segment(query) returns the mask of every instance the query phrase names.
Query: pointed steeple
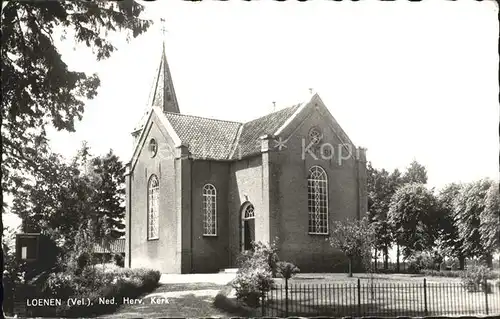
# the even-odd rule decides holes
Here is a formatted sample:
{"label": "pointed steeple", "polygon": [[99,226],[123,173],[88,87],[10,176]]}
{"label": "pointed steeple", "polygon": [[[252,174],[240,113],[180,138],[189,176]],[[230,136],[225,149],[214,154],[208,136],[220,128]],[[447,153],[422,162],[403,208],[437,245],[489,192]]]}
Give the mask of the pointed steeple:
{"label": "pointed steeple", "polygon": [[170,71],[167,60],[165,50],[165,43],[163,42],[162,54],[160,64],[153,87],[152,106],[156,106],[162,108],[164,112],[180,113],[178,104]]}

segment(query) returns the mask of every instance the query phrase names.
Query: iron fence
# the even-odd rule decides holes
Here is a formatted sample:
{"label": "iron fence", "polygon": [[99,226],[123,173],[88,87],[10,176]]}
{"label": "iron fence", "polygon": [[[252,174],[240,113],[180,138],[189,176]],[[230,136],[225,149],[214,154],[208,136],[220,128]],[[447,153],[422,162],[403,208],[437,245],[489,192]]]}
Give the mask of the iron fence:
{"label": "iron fence", "polygon": [[274,316],[278,317],[289,316],[400,316],[422,316],[500,314],[500,287],[485,282],[472,292],[459,283],[428,283],[425,279],[420,282],[387,283],[374,281],[362,282],[358,279],[357,283],[303,284],[275,285],[270,291],[263,293],[261,305],[262,316]]}

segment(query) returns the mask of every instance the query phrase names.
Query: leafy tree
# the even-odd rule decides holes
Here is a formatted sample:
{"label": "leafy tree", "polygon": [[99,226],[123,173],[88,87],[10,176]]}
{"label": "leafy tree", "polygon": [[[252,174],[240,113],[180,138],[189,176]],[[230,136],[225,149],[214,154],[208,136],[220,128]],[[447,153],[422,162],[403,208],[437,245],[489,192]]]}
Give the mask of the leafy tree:
{"label": "leafy tree", "polygon": [[462,241],[463,241],[462,250],[463,255],[467,257],[482,257],[487,259],[491,258],[491,253],[482,242],[480,229],[481,221],[480,217],[484,212],[486,208],[486,201],[485,201],[488,191],[492,185],[492,181],[488,179],[483,179],[478,181],[467,184],[461,190],[456,199],[456,213],[455,217],[457,224],[459,236]]}
{"label": "leafy tree", "polygon": [[458,258],[460,263],[460,269],[463,270],[465,265],[465,260],[462,252],[463,240],[460,238],[455,217],[456,216],[455,199],[459,196],[462,186],[461,184],[452,183],[445,186],[440,192],[437,197],[439,206],[439,218],[438,222],[439,226],[438,235],[438,248],[445,255]]}
{"label": "leafy tree", "polygon": [[24,231],[35,231],[48,235],[67,251],[73,249],[78,232],[81,227],[85,228],[88,221],[92,223],[93,236],[100,241],[119,237],[123,232],[123,218],[124,214],[123,199],[124,186],[123,165],[111,151],[104,157],[91,157],[89,149],[85,142],[81,149],[70,164],[66,163],[57,155],[51,154],[52,164],[46,171],[52,173],[44,178],[40,177],[36,178],[32,184],[27,184],[19,191],[14,200],[13,212],[19,215],[24,221]]}
{"label": "leafy tree", "polygon": [[405,185],[398,189],[392,198],[390,206],[388,219],[394,231],[394,234],[397,244],[403,247],[403,255],[407,258],[411,256],[416,252],[424,251],[429,249],[433,246],[436,235],[438,204],[434,194],[421,184],[412,183]]}
{"label": "leafy tree", "polygon": [[481,240],[487,251],[496,252],[500,251],[500,200],[499,185],[497,182],[493,182],[488,190],[485,200],[485,209],[481,212],[480,217],[481,224],[480,225],[480,232]]}
{"label": "leafy tree", "polygon": [[1,60],[2,82],[1,132],[2,162],[2,188],[4,192],[15,192],[21,184],[28,182],[25,175],[34,174],[51,175],[53,170],[46,170],[49,151],[47,146],[46,129],[47,125],[52,125],[58,130],[74,131],[75,120],[80,120],[83,116],[85,100],[95,98],[100,82],[97,75],[87,75],[83,72],[69,69],[59,53],[53,36],[57,30],[61,32],[65,41],[74,41],[90,47],[98,60],[107,59],[115,49],[108,36],[108,32],[123,31],[127,32],[127,40],[144,33],[152,22],[139,17],[144,7],[132,0],[116,1],[81,1],[14,1],[2,2],[2,41]]}
{"label": "leafy tree", "polygon": [[98,216],[103,216],[103,221],[106,226],[106,233],[98,237],[106,237],[103,235],[108,235],[112,238],[118,238],[123,235],[125,226],[123,222],[125,215],[125,167],[111,149],[109,153],[102,157],[97,157],[92,160],[94,174],[98,175],[98,183],[94,197],[93,202]]}
{"label": "leafy tree", "polygon": [[403,180],[405,184],[411,183],[415,183],[426,184],[428,179],[427,176],[427,172],[426,168],[415,160],[413,160],[410,164],[403,176]]}
{"label": "leafy tree", "polygon": [[354,220],[334,221],[331,234],[328,240],[332,247],[338,249],[344,253],[348,259],[349,263],[348,276],[352,278],[352,264],[355,258],[360,258],[365,261],[371,259],[371,249],[374,247],[375,235],[374,231],[367,218],[363,218],[362,220]]}
{"label": "leafy tree", "polygon": [[380,171],[372,167],[371,163],[368,163],[367,168],[368,174],[367,183],[369,207],[368,208],[368,218],[376,234],[375,243],[375,250],[382,250],[384,255],[384,268],[388,269],[388,251],[392,247],[393,239],[392,232],[390,225],[387,221],[387,214],[389,210],[390,201],[397,188],[401,187],[402,181],[401,174],[397,169],[390,173],[384,169],[380,170]]}

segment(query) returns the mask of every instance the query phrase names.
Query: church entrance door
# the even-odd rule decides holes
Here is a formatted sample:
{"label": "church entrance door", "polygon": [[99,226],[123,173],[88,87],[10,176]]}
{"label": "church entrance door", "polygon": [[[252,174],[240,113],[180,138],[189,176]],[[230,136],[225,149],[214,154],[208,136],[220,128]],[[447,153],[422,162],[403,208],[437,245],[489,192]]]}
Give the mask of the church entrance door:
{"label": "church entrance door", "polygon": [[255,218],[254,207],[251,203],[247,203],[244,207],[242,211],[241,237],[241,251],[253,250],[252,244],[255,240]]}

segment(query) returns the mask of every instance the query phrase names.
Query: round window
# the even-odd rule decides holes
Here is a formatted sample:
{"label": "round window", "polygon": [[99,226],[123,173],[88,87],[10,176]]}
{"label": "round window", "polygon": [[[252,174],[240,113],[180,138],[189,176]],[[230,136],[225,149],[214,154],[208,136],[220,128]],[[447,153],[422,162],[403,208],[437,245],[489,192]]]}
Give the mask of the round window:
{"label": "round window", "polygon": [[152,138],[149,143],[149,152],[152,158],[153,157],[156,155],[158,148],[158,146],[156,140],[153,138]]}
{"label": "round window", "polygon": [[309,136],[310,142],[314,144],[318,144],[322,139],[323,136],[321,132],[316,128],[312,128],[309,132]]}

